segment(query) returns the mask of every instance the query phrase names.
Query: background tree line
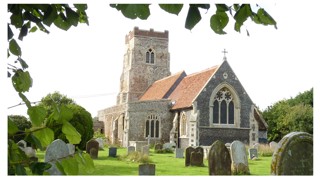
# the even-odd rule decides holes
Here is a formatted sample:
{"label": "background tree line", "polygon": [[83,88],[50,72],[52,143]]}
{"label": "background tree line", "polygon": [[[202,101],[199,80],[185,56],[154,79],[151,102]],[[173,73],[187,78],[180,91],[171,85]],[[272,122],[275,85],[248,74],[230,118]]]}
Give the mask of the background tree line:
{"label": "background tree line", "polygon": [[300,131],[307,132],[313,135],[313,87],[311,89],[299,94],[295,97],[288,99],[281,100],[270,106],[265,110],[264,110],[262,114],[264,118],[268,124],[268,141],[280,141],[284,136],[290,132],[296,131]]}

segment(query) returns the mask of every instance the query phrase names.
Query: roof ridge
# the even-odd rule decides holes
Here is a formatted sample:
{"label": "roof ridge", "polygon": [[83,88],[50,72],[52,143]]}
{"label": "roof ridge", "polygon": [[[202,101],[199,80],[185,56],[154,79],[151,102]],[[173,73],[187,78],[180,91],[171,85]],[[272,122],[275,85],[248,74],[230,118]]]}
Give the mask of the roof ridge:
{"label": "roof ridge", "polygon": [[156,81],[154,82],[157,82],[168,79],[169,78],[183,73],[184,72],[186,71],[182,70],[176,73],[163,78]]}
{"label": "roof ridge", "polygon": [[215,65],[215,66],[201,70],[202,71],[195,72],[188,75],[185,77],[188,77],[196,75],[209,71],[213,69],[215,69],[219,67],[219,65]]}

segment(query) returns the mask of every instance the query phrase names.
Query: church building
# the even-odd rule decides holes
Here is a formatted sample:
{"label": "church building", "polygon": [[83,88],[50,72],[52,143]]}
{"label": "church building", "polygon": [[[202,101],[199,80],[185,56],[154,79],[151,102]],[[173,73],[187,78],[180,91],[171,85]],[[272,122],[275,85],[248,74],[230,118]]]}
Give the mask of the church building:
{"label": "church building", "polygon": [[184,148],[191,146],[210,146],[214,141],[220,140],[227,144],[237,140],[249,145],[260,142],[266,142],[268,126],[262,117],[229,64],[225,56],[221,64],[206,69],[189,75],[183,70],[174,74],[170,73],[170,54],[168,49],[169,37],[169,31],[159,32],[152,30],[142,30],[136,27],[125,36],[126,51],[124,55],[123,68],[120,80],[120,90],[117,97],[117,105],[98,111],[98,120],[104,122],[104,134],[110,142],[126,147],[138,142],[161,143],[174,142],[178,148]]}

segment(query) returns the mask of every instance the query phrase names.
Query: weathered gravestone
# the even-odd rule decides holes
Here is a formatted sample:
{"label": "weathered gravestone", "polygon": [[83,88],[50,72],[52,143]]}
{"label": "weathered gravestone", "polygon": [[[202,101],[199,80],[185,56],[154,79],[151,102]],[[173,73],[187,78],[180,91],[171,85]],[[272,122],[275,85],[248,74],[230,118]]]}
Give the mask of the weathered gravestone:
{"label": "weathered gravestone", "polygon": [[93,159],[97,159],[98,157],[99,143],[94,139],[89,140],[86,144],[86,152],[91,155],[89,156]]}
{"label": "weathered gravestone", "polygon": [[109,157],[116,157],[117,155],[117,148],[115,147],[109,147]]}
{"label": "weathered gravestone", "polygon": [[135,147],[133,146],[128,146],[127,149],[127,155],[129,155],[131,153],[135,152]]}
{"label": "weathered gravestone", "polygon": [[183,154],[184,150],[181,148],[176,148],[175,151],[175,157],[178,158],[183,158],[184,157]]}
{"label": "weathered gravestone", "polygon": [[186,155],[185,162],[185,166],[203,166],[203,161],[204,151],[202,147],[200,147],[194,148],[190,146],[191,147],[186,148],[186,150],[185,157]]}
{"label": "weathered gravestone", "polygon": [[149,156],[149,145],[146,145],[142,147],[141,151],[142,155],[146,155]]}
{"label": "weathered gravestone", "polygon": [[248,162],[245,145],[241,142],[236,140],[237,141],[232,142],[230,146],[231,157],[232,163],[231,170],[233,174],[239,174],[246,175],[250,174]]}
{"label": "weathered gravestone", "polygon": [[258,150],[254,148],[250,148],[249,150],[248,148],[249,157],[250,159],[257,158],[258,158]]}
{"label": "weathered gravestone", "polygon": [[278,145],[278,143],[273,141],[269,143],[269,147],[274,151],[275,151]]}
{"label": "weathered gravestone", "polygon": [[69,155],[74,155],[75,151],[75,146],[72,144],[68,143],[67,146],[69,151]]}
{"label": "weathered gravestone", "polygon": [[311,134],[304,132],[291,132],[282,138],[277,147],[272,157],[271,172],[272,175],[313,175],[313,137]]}
{"label": "weathered gravestone", "polygon": [[105,140],[102,138],[98,138],[94,139],[99,143],[99,149],[102,150],[103,150],[105,144]]}
{"label": "weathered gravestone", "polygon": [[139,175],[155,175],[155,164],[140,164],[139,167]]}
{"label": "weathered gravestone", "polygon": [[231,175],[231,161],[229,152],[227,148],[224,143],[218,140],[211,145],[208,156],[208,158],[209,175]]}
{"label": "weathered gravestone", "polygon": [[62,174],[55,165],[58,160],[59,162],[64,158],[68,157],[69,155],[69,151],[68,147],[65,142],[59,139],[55,139],[47,148],[45,154],[44,162],[48,162],[52,165],[50,169],[46,170],[50,175],[62,175]]}

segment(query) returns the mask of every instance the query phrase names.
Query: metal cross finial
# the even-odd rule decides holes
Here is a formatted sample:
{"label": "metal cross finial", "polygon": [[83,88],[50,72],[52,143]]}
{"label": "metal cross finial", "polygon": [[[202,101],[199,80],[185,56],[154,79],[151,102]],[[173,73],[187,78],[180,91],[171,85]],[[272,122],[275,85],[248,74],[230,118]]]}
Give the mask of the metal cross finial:
{"label": "metal cross finial", "polygon": [[227,49],[225,49],[221,52],[225,54],[224,55],[223,59],[226,60],[227,58],[226,57],[226,53],[229,53],[225,50]]}

